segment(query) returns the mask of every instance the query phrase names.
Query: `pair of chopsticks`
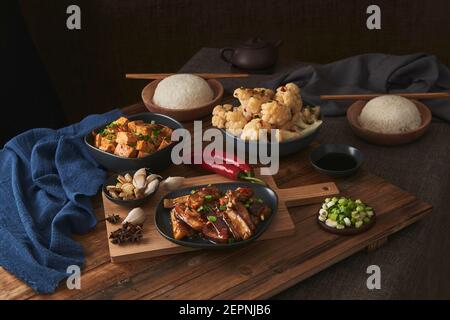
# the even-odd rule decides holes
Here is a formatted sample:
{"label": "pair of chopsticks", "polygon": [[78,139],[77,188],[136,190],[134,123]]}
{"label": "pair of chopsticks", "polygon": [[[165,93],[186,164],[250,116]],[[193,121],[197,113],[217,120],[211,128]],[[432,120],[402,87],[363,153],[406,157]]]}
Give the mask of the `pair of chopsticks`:
{"label": "pair of chopsticks", "polygon": [[[433,92],[431,93],[391,93],[394,95],[401,96],[410,99],[420,100],[425,99],[443,99],[450,98],[450,93],[444,92]],[[344,94],[342,95],[321,95],[320,98],[322,100],[368,100],[384,95],[388,94]]]}
{"label": "pair of chopsticks", "polygon": [[[209,79],[230,78],[242,78],[250,76],[248,75],[250,74],[232,73],[193,73],[193,75],[196,75],[205,79]],[[139,73],[134,74],[126,74],[126,78],[129,79],[147,79],[154,80],[163,79],[169,76],[174,75],[174,73]]]}

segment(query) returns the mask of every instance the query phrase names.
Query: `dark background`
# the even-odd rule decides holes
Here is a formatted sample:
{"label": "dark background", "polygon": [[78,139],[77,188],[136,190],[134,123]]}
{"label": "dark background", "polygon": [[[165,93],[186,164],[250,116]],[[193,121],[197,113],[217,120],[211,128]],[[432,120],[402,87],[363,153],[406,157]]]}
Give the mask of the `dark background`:
{"label": "dark background", "polygon": [[[1,55],[0,65],[6,85],[0,90],[4,108],[8,108],[17,117],[26,117],[22,121],[10,122],[2,127],[2,141],[25,129],[40,126],[56,127],[76,121],[91,113],[104,111],[136,102],[140,99],[140,91],[146,82],[124,79],[125,72],[174,72],[202,47],[221,47],[230,45],[239,40],[257,36],[268,39],[282,39],[281,56],[311,62],[325,63],[356,54],[368,52],[403,54],[421,51],[435,53],[446,65],[450,64],[450,26],[448,19],[450,4],[448,0],[421,1],[417,0],[386,0],[382,1],[350,0],[280,0],[276,1],[214,0],[88,0],[84,1],[68,0],[2,0],[1,21]],[[382,30],[370,31],[366,28],[366,6],[376,3],[382,8]],[[80,5],[82,13],[82,30],[71,31],[66,28],[66,8],[71,4]]]}

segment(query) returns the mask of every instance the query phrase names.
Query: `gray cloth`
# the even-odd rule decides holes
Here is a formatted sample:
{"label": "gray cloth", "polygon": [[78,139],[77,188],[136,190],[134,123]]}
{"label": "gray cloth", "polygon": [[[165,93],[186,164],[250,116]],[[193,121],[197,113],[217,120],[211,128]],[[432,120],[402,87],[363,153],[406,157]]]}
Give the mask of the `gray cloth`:
{"label": "gray cloth", "polygon": [[[279,85],[292,81],[300,85],[302,92],[302,96],[306,101],[321,106],[324,114],[330,116],[344,115],[349,102],[321,101],[318,96],[325,94],[362,93],[431,92],[443,91],[450,92],[450,72],[448,68],[439,62],[435,56],[424,54],[414,54],[401,56],[378,54],[366,54],[345,59],[325,65],[319,65],[291,60],[281,59],[270,74],[256,74],[248,78],[232,79],[220,79],[227,93],[232,93],[234,89],[241,86],[252,87],[265,86],[275,88]],[[203,48],[181,68],[179,72],[213,72],[222,73],[237,72],[221,59],[219,50],[214,48]],[[450,122],[450,99],[426,100],[425,105],[429,106],[434,116]]]}
{"label": "gray cloth", "polygon": [[[383,299],[442,298],[450,299],[450,235],[450,217],[447,200],[450,192],[450,125],[443,122],[433,121],[426,135],[412,144],[393,148],[372,145],[360,139],[353,134],[344,117],[327,117],[318,138],[319,143],[343,143],[353,145],[361,150],[366,157],[362,167],[401,187],[433,205],[433,213],[427,218],[391,236],[388,243],[376,251],[369,254],[362,252],[355,255],[330,267],[316,275],[282,292],[274,298],[295,299],[370,299],[379,298]],[[203,48],[180,71],[185,72],[229,72],[231,68],[220,59],[218,49]],[[228,92],[239,86],[258,86],[276,80],[291,70],[295,70],[306,64],[296,61],[280,61],[273,74],[253,76],[247,79],[225,79],[221,81]],[[366,268],[373,263],[381,267],[381,290],[368,290],[366,286],[367,275]]]}
{"label": "gray cloth", "polygon": [[[348,94],[371,93],[428,92],[450,91],[450,70],[444,65],[439,62],[435,56],[421,53],[401,56],[378,54],[365,54],[352,57],[321,66],[307,66],[301,67],[279,76],[268,83],[269,87],[275,88],[282,84],[294,81],[302,90],[303,99],[315,105],[321,105],[324,115],[344,115],[348,101],[339,103],[335,101],[321,101],[319,96],[323,94]],[[444,99],[425,101],[435,116],[450,122],[450,101]]]}

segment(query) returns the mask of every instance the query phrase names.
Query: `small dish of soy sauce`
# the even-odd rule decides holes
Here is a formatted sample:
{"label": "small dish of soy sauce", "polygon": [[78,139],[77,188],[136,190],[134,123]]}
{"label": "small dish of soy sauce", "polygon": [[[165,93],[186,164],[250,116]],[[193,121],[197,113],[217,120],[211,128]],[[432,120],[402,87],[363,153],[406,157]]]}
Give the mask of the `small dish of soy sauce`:
{"label": "small dish of soy sauce", "polygon": [[363,156],[360,150],[348,145],[338,144],[324,144],[313,150],[310,156],[310,160],[314,168],[318,171],[333,177],[345,177],[354,174],[359,168],[363,161]]}

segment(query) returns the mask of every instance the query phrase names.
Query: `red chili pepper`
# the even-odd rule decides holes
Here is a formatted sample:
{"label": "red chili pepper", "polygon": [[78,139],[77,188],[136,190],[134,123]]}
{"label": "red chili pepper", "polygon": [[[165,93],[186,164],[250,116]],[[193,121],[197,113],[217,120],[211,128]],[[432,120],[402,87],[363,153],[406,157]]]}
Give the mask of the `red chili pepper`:
{"label": "red chili pepper", "polygon": [[211,154],[212,157],[214,161],[212,162],[219,163],[230,164],[235,166],[241,169],[242,171],[247,172],[252,172],[252,168],[248,164],[241,160],[235,155],[230,155],[223,151],[216,152],[215,148]]}
{"label": "red chili pepper", "polygon": [[214,155],[213,157],[214,159],[218,156],[221,160],[222,163],[216,163],[216,161],[212,161],[213,159],[207,159],[208,161],[202,158],[202,162],[198,165],[204,169],[218,174],[233,180],[243,180],[248,181],[253,183],[257,183],[265,185],[264,181],[253,176],[251,168],[248,164],[244,163],[239,163],[236,157],[228,157],[224,152],[222,155]]}

